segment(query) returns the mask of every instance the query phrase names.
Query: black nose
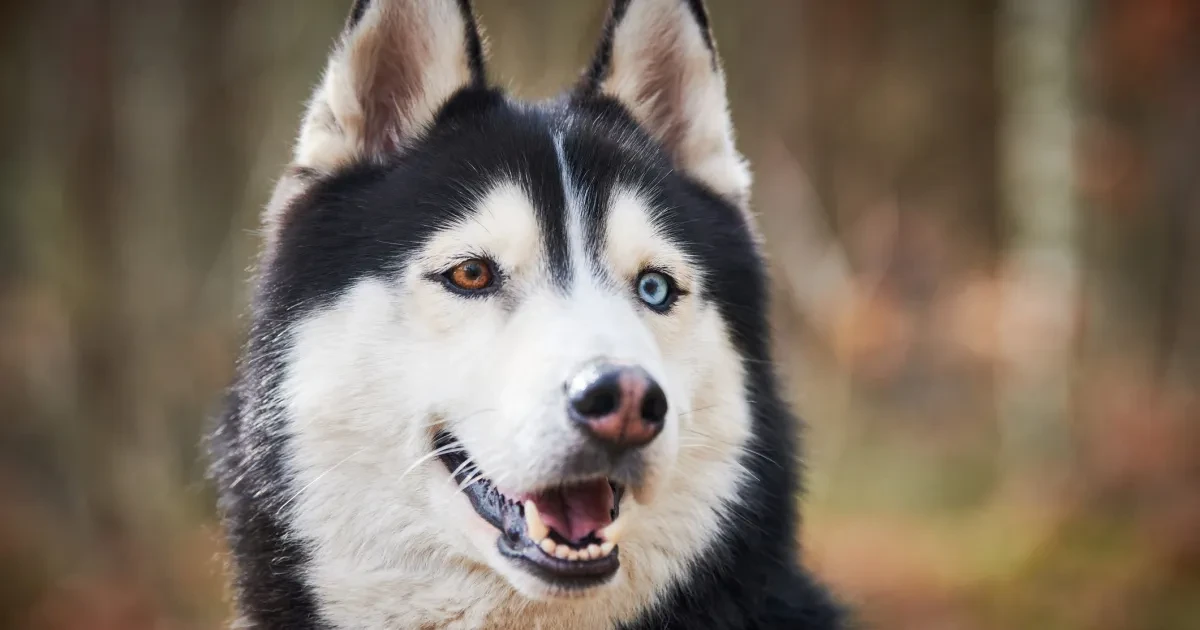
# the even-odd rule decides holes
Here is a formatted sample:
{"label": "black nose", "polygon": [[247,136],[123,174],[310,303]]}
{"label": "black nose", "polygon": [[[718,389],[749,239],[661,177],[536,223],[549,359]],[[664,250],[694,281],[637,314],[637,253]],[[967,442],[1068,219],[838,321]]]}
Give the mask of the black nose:
{"label": "black nose", "polygon": [[612,446],[623,449],[640,447],[652,441],[662,430],[668,406],[665,394],[655,380],[641,367],[598,364],[586,367],[569,382],[567,389],[571,418],[593,438]]}

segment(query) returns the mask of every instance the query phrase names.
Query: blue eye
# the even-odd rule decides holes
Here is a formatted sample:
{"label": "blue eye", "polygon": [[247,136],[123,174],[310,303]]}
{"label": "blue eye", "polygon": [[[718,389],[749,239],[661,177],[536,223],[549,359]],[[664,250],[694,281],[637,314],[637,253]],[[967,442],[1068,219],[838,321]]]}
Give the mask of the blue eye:
{"label": "blue eye", "polygon": [[670,278],[663,273],[652,271],[646,271],[639,275],[636,282],[636,286],[639,298],[650,307],[659,310],[665,310],[674,300],[676,291]]}

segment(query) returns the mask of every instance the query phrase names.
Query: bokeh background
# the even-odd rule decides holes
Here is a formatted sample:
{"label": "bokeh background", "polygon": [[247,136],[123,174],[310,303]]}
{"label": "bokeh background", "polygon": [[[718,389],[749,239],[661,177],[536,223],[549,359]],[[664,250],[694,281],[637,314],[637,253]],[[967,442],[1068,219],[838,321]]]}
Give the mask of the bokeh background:
{"label": "bokeh background", "polygon": [[[790,394],[807,421],[808,487],[802,532],[806,559],[874,628],[1180,630],[1200,628],[1200,2],[1192,0],[710,0],[742,149],[756,166],[756,201],[773,269],[778,352]],[[199,438],[229,378],[245,327],[246,275],[258,246],[257,215],[286,159],[302,107],[349,3],[282,0],[50,0],[0,3],[0,627],[47,630],[218,628],[228,614],[220,536]],[[591,51],[604,10],[601,1],[478,0],[492,44],[492,76],[524,97],[548,96],[571,81]]]}

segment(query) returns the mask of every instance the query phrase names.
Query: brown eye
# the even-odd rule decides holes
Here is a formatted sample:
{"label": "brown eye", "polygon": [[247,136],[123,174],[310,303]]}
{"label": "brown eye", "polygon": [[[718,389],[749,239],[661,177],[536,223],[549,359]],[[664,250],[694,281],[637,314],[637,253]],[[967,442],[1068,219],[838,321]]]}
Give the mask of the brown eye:
{"label": "brown eye", "polygon": [[488,288],[494,282],[494,274],[490,265],[487,261],[479,259],[469,259],[458,264],[447,272],[445,276],[449,282],[459,289],[466,291],[477,291]]}

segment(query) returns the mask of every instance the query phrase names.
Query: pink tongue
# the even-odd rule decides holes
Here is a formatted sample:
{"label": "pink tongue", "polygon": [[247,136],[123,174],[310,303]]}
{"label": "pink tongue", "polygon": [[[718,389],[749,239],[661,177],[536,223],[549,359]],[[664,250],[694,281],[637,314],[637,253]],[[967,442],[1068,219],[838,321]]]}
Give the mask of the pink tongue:
{"label": "pink tongue", "polygon": [[596,480],[564,488],[551,490],[529,496],[528,499],[534,501],[544,523],[569,542],[578,542],[591,533],[612,523],[613,495],[612,488],[606,480]]}

